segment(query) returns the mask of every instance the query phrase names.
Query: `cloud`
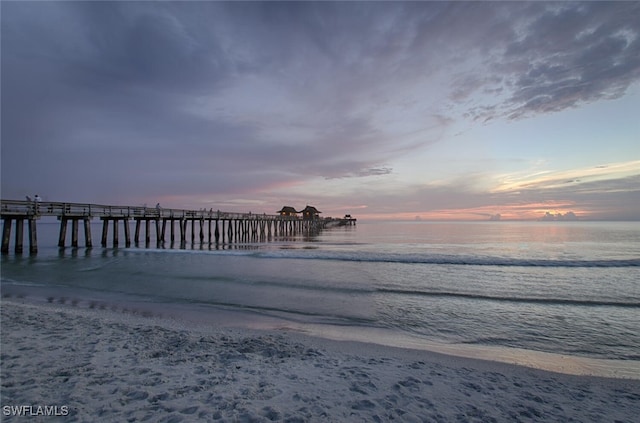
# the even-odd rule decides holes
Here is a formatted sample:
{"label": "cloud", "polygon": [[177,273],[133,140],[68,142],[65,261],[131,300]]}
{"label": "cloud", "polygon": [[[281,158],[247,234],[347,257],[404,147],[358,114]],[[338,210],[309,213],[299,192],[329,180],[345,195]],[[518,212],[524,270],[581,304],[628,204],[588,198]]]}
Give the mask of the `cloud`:
{"label": "cloud", "polygon": [[[463,79],[451,96],[453,101],[468,97],[481,91],[496,94],[500,101],[474,105],[468,113],[476,119],[489,120],[503,115],[513,119],[528,117],[538,114],[556,112],[582,104],[603,99],[613,99],[622,96],[631,85],[637,82],[640,76],[640,32],[637,24],[640,17],[640,6],[633,2],[622,2],[610,3],[588,2],[584,3],[539,3],[527,4],[527,11],[519,10],[514,14],[511,7],[506,8],[502,18],[511,20],[512,37],[496,39],[485,63],[491,77],[475,76]],[[499,19],[500,13],[492,21]]]}
{"label": "cloud", "polygon": [[[493,178],[491,174],[471,173],[463,177],[426,184],[403,185],[392,188],[376,189],[376,183],[367,189],[360,185],[352,191],[335,198],[330,193],[321,196],[321,202],[327,204],[339,204],[340,198],[347,197],[353,203],[360,203],[369,206],[360,214],[372,214],[377,218],[390,217],[410,219],[419,214],[424,218],[449,217],[461,219],[475,219],[479,217],[492,220],[537,219],[547,211],[556,216],[559,212],[567,219],[571,218],[571,212],[583,219],[640,220],[640,169],[637,162],[624,162],[590,168],[561,172],[547,172],[544,177],[512,186],[508,189],[493,190],[487,183]],[[566,174],[582,175],[577,182],[566,184]],[[607,168],[609,173],[597,174]]]}
{"label": "cloud", "polygon": [[[380,210],[470,207],[487,203],[477,186],[477,179],[450,182],[448,186],[409,186],[382,193],[378,182],[403,173],[395,162],[446,140],[447,130],[463,119],[524,118],[574,107],[583,103],[620,96],[638,80],[640,49],[637,25],[639,6],[635,3],[313,2],[7,2],[2,5],[2,194],[21,198],[35,189],[54,199],[78,201],[124,201],[145,197],[172,196],[176,198],[250,197],[274,198],[273,188],[307,183],[340,181],[362,195],[359,204],[376,204]],[[564,182],[580,179],[579,189],[586,189],[585,178],[560,174]],[[488,193],[506,199],[514,191]],[[536,191],[536,186],[521,186],[522,190]]]}
{"label": "cloud", "polygon": [[[393,169],[389,167],[376,167],[372,168],[362,168],[354,172],[349,172],[345,174],[335,177],[336,178],[344,178],[359,177],[378,176],[387,175],[392,173]],[[330,177],[329,177],[326,179],[335,179]],[[353,168],[353,165],[348,167]]]}
{"label": "cloud", "polygon": [[598,185],[601,190],[613,183],[616,190],[634,188],[623,182],[632,179],[640,174],[640,161],[636,160],[596,166],[559,171],[544,170],[528,171],[522,171],[512,174],[500,175],[498,185],[490,191],[494,193],[505,192],[522,192],[528,190],[539,192],[552,189],[577,191],[589,186]]}
{"label": "cloud", "polygon": [[[69,160],[77,163],[79,173],[108,166],[96,166],[100,160],[117,164],[120,169],[135,169],[137,164],[154,169],[179,167],[187,185],[198,185],[189,175],[209,173],[220,189],[235,189],[244,167],[263,174],[254,180],[258,190],[263,180],[285,168],[290,177],[338,177],[385,173],[376,167],[396,151],[405,151],[399,140],[389,144],[390,134],[384,134],[366,115],[353,111],[365,85],[344,71],[372,51],[388,48],[363,44],[351,26],[351,14],[341,20],[338,10],[294,3],[283,5],[191,3],[183,5],[119,3],[51,3],[35,6],[31,4],[8,4],[3,15],[3,122],[3,139],[22,161],[34,162],[34,168],[56,172],[55,164]],[[193,112],[192,104],[197,99],[213,99],[216,109]],[[101,160],[87,158],[87,150],[101,151]],[[254,93],[239,91],[256,80]],[[234,178],[220,178],[233,170],[237,162]],[[251,103],[260,102],[262,109],[252,110]],[[352,46],[349,55],[344,50],[346,40]],[[372,15],[371,20],[384,20],[384,16]],[[18,138],[30,146],[18,146]]]}
{"label": "cloud", "polygon": [[546,212],[543,217],[542,217],[538,220],[545,221],[576,221],[580,219],[578,217],[574,212],[570,211],[564,214],[560,213],[554,214],[550,212]]}

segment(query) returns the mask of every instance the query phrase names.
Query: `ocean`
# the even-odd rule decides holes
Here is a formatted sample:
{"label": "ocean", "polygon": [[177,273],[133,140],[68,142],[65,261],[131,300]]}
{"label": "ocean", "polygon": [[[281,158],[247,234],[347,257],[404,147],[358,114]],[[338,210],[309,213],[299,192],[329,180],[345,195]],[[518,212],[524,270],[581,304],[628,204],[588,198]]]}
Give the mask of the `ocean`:
{"label": "ocean", "polygon": [[[2,296],[83,307],[100,308],[187,318],[214,325],[293,330],[331,338],[449,351],[466,351],[468,355],[500,356],[514,351],[539,353],[546,357],[580,357],[599,360],[640,361],[640,224],[627,222],[359,222],[356,226],[327,229],[318,234],[304,234],[262,242],[233,243],[228,245],[190,244],[183,248],[133,246],[129,248],[57,248],[58,225],[55,221],[38,223],[39,252],[36,256],[10,254],[2,257]],[[102,226],[93,223],[94,244]]]}

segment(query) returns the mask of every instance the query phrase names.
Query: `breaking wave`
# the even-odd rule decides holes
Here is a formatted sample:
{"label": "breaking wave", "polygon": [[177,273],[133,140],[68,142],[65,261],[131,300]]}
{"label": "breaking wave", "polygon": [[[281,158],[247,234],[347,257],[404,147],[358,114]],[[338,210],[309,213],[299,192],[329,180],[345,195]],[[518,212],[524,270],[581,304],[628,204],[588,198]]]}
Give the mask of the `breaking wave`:
{"label": "breaking wave", "polygon": [[362,262],[398,263],[415,264],[453,265],[468,266],[497,266],[520,267],[576,267],[599,268],[640,267],[640,259],[606,259],[588,260],[584,259],[574,260],[527,258],[481,256],[448,255],[430,254],[405,254],[362,252],[344,252],[313,250],[288,250],[252,252],[247,254],[257,257],[267,258],[326,260]]}

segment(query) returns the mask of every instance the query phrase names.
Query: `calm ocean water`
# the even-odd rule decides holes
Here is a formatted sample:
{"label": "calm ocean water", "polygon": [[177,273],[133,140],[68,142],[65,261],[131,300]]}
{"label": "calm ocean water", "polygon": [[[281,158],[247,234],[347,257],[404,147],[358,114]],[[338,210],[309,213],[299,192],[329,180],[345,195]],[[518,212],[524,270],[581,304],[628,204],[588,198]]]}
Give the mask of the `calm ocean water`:
{"label": "calm ocean water", "polygon": [[[2,295],[72,303],[76,306],[93,307],[100,303],[113,307],[130,303],[145,304],[160,310],[192,311],[201,317],[212,316],[212,325],[224,311],[234,325],[288,327],[303,331],[339,334],[343,338],[368,336],[416,342],[509,348],[601,359],[640,360],[640,225],[633,223],[571,222],[497,222],[463,223],[401,222],[393,223],[360,223],[355,227],[334,228],[316,235],[226,246],[188,245],[186,249],[133,247],[129,248],[57,249],[57,223],[38,224],[39,255],[2,256]],[[93,225],[94,244],[99,244],[100,225]]]}

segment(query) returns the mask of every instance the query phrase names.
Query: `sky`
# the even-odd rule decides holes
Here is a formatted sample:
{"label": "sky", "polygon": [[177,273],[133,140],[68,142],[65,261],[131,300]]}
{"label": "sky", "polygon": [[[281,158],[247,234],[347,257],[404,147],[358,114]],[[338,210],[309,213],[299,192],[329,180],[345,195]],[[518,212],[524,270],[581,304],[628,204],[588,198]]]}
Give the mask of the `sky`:
{"label": "sky", "polygon": [[300,209],[312,204],[326,216],[350,214],[359,219],[444,220],[580,219],[640,220],[640,2],[23,2],[1,1],[1,198],[19,200],[37,193],[46,201],[127,205],[160,204],[165,207],[273,214],[285,205]]}

